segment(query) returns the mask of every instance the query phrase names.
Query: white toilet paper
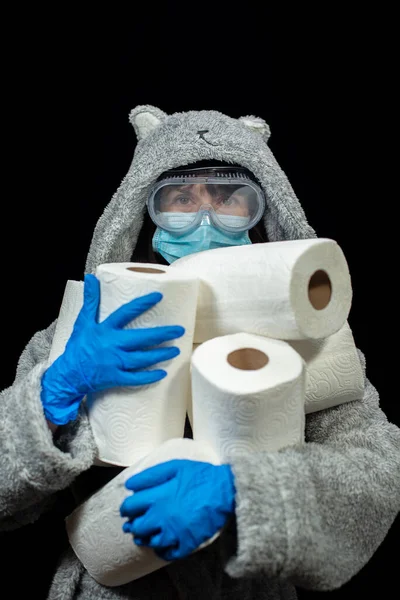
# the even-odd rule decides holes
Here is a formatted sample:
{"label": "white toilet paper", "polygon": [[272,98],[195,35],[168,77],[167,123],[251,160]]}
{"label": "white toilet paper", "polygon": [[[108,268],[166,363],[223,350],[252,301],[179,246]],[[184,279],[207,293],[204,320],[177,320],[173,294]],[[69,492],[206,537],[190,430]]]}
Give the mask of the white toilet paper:
{"label": "white toilet paper", "polygon": [[89,396],[86,406],[98,450],[98,464],[106,463],[122,466],[129,466],[168,439],[183,436],[190,382],[190,367],[198,290],[198,280],[193,276],[182,271],[171,271],[169,266],[140,263],[113,263],[100,265],[95,272],[100,282],[99,323],[112,312],[131,299],[156,291],[163,293],[163,299],[151,309],[134,320],[128,327],[135,328],[145,328],[157,326],[180,325],[185,328],[184,336],[163,345],[179,346],[181,353],[175,359],[150,368],[164,368],[168,374],[166,378],[154,384],[146,386],[115,388]]}
{"label": "white toilet paper", "polygon": [[343,325],[348,317],[351,306],[352,292],[349,270],[344,254],[336,241],[324,238],[275,242],[215,249],[186,256],[175,261],[169,268],[176,270],[185,269],[201,278],[194,342],[198,343],[227,334],[245,332],[283,340],[312,339],[324,338],[337,332]]}
{"label": "white toilet paper", "polygon": [[336,333],[322,340],[297,340],[289,343],[302,357],[306,364],[306,389],[305,412],[310,413],[362,398],[364,391],[364,376],[362,367],[351,329],[347,321],[344,326]]}
{"label": "white toilet paper", "polygon": [[[345,325],[336,333],[322,340],[297,340],[288,342],[300,355],[305,362],[306,371],[305,414],[311,413],[362,398],[365,387],[364,375],[358,352],[350,326],[346,320]],[[187,411],[190,424],[193,429],[193,420],[192,397],[190,393]],[[193,344],[193,352],[197,347],[201,344]]]}
{"label": "white toilet paper", "polygon": [[[208,446],[186,438],[168,440],[134,465],[125,469],[118,475],[75,510],[66,520],[66,527],[69,540],[74,551],[91,576],[103,586],[117,586],[142,577],[170,563],[159,558],[152,549],[134,544],[131,535],[123,532],[122,527],[125,520],[120,516],[119,509],[123,501],[131,492],[125,488],[125,483],[129,477],[154,465],[174,459],[179,458],[209,462],[215,465],[219,464],[218,458]],[[215,536],[200,546],[199,549],[211,544],[218,536],[219,531]]]}
{"label": "white toilet paper", "polygon": [[221,461],[229,461],[233,457],[241,454],[262,451],[275,451],[286,446],[297,445],[304,442],[305,414],[304,410],[305,390],[305,367],[303,359],[287,342],[244,333],[240,333],[215,338],[204,343],[193,351],[191,362],[193,437],[196,441],[210,445]]}
{"label": "white toilet paper", "polygon": [[[187,414],[189,421],[190,424],[193,430],[193,420],[192,399],[192,390],[190,385],[190,388],[187,403]],[[193,353],[195,349],[201,345],[201,344],[197,343],[193,343],[192,351]]]}
{"label": "white toilet paper", "polygon": [[83,304],[83,295],[84,283],[80,281],[68,280],[65,289],[58,317],[49,357],[52,364],[64,351],[67,342],[72,332],[75,321]]}

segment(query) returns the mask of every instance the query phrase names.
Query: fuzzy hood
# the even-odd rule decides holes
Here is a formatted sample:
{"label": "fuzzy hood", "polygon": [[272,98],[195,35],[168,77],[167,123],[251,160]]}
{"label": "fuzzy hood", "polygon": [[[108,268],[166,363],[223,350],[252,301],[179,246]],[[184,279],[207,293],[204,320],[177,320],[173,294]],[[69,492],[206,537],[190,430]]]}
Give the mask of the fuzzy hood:
{"label": "fuzzy hood", "polygon": [[308,222],[303,210],[287,178],[274,157],[268,145],[270,130],[264,119],[252,116],[233,118],[216,111],[189,111],[168,115],[158,108],[148,105],[139,105],[131,111],[129,118],[137,137],[137,143],[129,170],[96,224],[86,262],[85,272],[93,273],[99,264],[113,262],[129,262],[136,245],[146,210],[146,200],[150,187],[164,171],[205,160],[216,160],[245,167],[253,173],[260,183],[265,193],[267,205],[264,217],[268,240],[275,241],[318,237]]}

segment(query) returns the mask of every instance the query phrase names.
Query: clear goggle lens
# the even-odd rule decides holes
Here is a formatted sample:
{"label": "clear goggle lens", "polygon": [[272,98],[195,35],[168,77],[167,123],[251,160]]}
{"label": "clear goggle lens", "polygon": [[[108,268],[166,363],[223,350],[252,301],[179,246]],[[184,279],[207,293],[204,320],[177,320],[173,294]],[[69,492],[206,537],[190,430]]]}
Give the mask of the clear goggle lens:
{"label": "clear goggle lens", "polygon": [[187,178],[172,177],[157,183],[154,187],[148,201],[148,207],[151,218],[157,226],[170,231],[183,232],[198,226],[202,223],[207,222],[227,231],[242,231],[252,228],[261,218],[265,209],[265,201],[263,193],[257,184],[249,180],[231,178],[226,182],[214,177],[197,177]]}

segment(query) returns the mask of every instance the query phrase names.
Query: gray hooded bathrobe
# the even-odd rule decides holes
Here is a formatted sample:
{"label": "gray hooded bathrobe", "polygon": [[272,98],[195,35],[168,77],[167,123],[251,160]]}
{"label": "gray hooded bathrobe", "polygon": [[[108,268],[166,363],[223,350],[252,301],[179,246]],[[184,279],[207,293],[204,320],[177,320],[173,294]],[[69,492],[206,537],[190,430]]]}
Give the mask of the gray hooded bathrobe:
{"label": "gray hooded bathrobe", "polygon": [[[195,554],[121,587],[107,588],[93,580],[70,548],[61,559],[50,589],[50,599],[212,600],[264,600],[296,598],[295,586],[318,590],[331,590],[344,584],[366,564],[384,539],[400,508],[400,430],[389,422],[379,406],[379,395],[369,381],[365,378],[365,394],[356,401],[306,415],[306,446],[289,448],[273,453],[266,452],[236,459],[232,464],[237,492],[236,517],[229,528],[211,545]],[[107,262],[130,261],[143,221],[148,188],[163,171],[203,160],[210,159],[241,165],[251,170],[263,187],[267,201],[265,224],[270,241],[316,237],[288,181],[268,147],[269,128],[263,120],[252,116],[235,119],[213,111],[178,113],[169,116],[153,106],[137,106],[129,116],[138,140],[130,170],[96,224],[84,272],[94,272],[97,265]],[[45,419],[40,399],[41,377],[46,368],[55,327],[53,322],[47,330],[37,332],[22,353],[13,385],[2,392],[0,403],[0,530],[12,530],[33,522],[51,508],[51,500],[57,492],[71,486],[77,477],[93,465],[95,446],[89,423],[83,406],[76,422],[63,427],[63,434],[54,438]],[[364,355],[360,354],[365,374]]]}

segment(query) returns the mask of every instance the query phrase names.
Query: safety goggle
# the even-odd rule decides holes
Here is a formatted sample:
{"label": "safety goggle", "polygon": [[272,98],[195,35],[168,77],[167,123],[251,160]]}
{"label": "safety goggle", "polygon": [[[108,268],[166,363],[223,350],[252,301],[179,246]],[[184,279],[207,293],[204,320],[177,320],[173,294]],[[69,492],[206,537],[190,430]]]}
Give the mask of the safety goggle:
{"label": "safety goggle", "polygon": [[156,182],[150,191],[147,203],[149,214],[155,224],[159,227],[173,233],[184,234],[205,223],[213,225],[226,232],[239,233],[250,229],[259,222],[265,210],[265,197],[259,185],[249,177],[246,169],[220,168],[196,169],[169,171],[163,178]]}

